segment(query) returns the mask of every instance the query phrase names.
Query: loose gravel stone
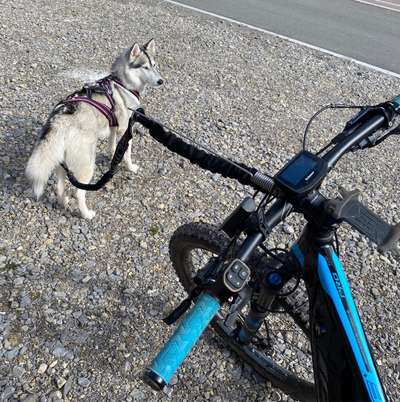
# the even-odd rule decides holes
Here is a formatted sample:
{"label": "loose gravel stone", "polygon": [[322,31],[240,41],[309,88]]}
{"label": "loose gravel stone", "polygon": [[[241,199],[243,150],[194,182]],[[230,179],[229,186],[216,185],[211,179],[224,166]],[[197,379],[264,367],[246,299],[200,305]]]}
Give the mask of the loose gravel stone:
{"label": "loose gravel stone", "polygon": [[26,396],[22,400],[22,402],[37,402],[38,400],[38,396],[34,394]]}
{"label": "loose gravel stone", "polygon": [[7,387],[6,387],[1,394],[1,400],[7,401],[14,393],[15,392],[15,388],[11,386]]}
{"label": "loose gravel stone", "polygon": [[376,298],[378,298],[380,295],[380,293],[378,289],[376,288],[372,288],[371,291],[372,295]]}
{"label": "loose gravel stone", "polygon": [[39,374],[44,374],[46,371],[48,367],[48,365],[44,363],[43,363],[39,366],[38,371]]}
{"label": "loose gravel stone", "polygon": [[24,374],[25,373],[25,369],[21,366],[14,366],[13,371],[12,370],[13,375],[17,378],[21,378]]}
{"label": "loose gravel stone", "polygon": [[232,378],[237,381],[238,380],[239,380],[242,374],[242,366],[240,366],[242,365],[238,366],[231,371]]}
{"label": "loose gravel stone", "polygon": [[81,386],[85,388],[89,386],[90,382],[90,380],[84,377],[82,377],[78,379],[78,384]]}
{"label": "loose gravel stone", "polygon": [[70,391],[71,391],[73,383],[73,379],[71,376],[66,382],[64,385],[62,392],[63,394],[63,398],[66,398]]}
{"label": "loose gravel stone", "polygon": [[69,352],[62,346],[57,346],[53,351],[53,355],[56,357],[64,357]]}
{"label": "loose gravel stone", "polygon": [[18,356],[19,352],[19,348],[14,348],[14,349],[7,351],[4,355],[7,360],[12,360],[16,358]]}
{"label": "loose gravel stone", "polygon": [[58,388],[60,389],[65,385],[66,381],[66,379],[62,377],[60,377],[56,379],[56,383]]}
{"label": "loose gravel stone", "polygon": [[286,224],[284,224],[283,227],[284,232],[287,234],[294,234],[295,232],[294,228],[293,227],[293,226]]}
{"label": "loose gravel stone", "polygon": [[54,392],[50,393],[49,398],[52,402],[55,402],[62,401],[62,393],[59,391],[52,391]]}
{"label": "loose gravel stone", "polygon": [[88,283],[90,281],[91,277],[88,275],[89,276],[85,276],[82,280],[82,283]]}
{"label": "loose gravel stone", "polygon": [[142,401],[146,398],[144,392],[140,390],[135,390],[135,391],[130,394],[130,395],[134,402],[135,401]]}

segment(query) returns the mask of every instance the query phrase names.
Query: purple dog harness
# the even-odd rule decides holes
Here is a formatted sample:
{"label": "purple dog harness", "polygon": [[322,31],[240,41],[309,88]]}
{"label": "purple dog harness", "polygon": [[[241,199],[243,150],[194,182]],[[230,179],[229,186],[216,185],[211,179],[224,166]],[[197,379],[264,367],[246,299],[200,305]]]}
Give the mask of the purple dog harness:
{"label": "purple dog harness", "polygon": [[[85,86],[80,90],[68,96],[66,100],[61,103],[74,103],[83,102],[89,104],[95,108],[106,117],[109,123],[110,127],[118,127],[118,121],[115,114],[115,101],[112,92],[112,81],[124,88],[126,90],[130,92],[139,100],[140,96],[139,92],[127,88],[117,78],[110,75],[95,82],[95,85]],[[92,94],[100,94],[105,95],[110,105],[110,107],[93,99],[92,98]]]}
{"label": "purple dog harness", "polygon": [[[115,113],[115,101],[112,92],[112,81],[133,94],[139,101],[140,97],[139,92],[126,88],[120,80],[111,75],[97,81],[92,85],[86,85],[80,90],[75,92],[59,103],[55,108],[53,114],[60,113],[65,113],[72,114],[76,110],[76,106],[79,102],[83,102],[92,106],[105,116],[109,123],[110,127],[118,127],[118,122]],[[79,182],[68,168],[65,162],[60,164],[66,172],[68,178],[72,185],[80,189],[88,191],[96,191],[103,187],[115,174],[132,138],[132,128],[133,120],[131,116],[127,129],[119,141],[112,159],[110,169],[94,184]],[[106,96],[110,106],[104,104],[91,98],[93,94],[100,94]],[[66,109],[58,109],[64,106],[71,106]]]}

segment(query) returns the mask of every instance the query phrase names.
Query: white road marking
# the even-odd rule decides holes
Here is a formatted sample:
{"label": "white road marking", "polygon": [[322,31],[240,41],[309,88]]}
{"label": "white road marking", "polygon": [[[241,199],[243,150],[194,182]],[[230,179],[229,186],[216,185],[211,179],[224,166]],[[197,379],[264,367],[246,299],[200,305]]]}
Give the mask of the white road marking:
{"label": "white road marking", "polygon": [[365,4],[385,9],[392,10],[390,11],[400,12],[400,4],[382,0],[375,0],[371,1],[365,0],[354,0],[354,1]]}
{"label": "white road marking", "polygon": [[166,0],[162,1],[165,2],[207,15],[214,17],[233,23],[246,27],[250,29],[265,33],[288,41],[294,43],[301,45],[344,60],[350,61],[366,68],[371,69],[380,73],[392,76],[400,79],[400,74],[389,70],[384,69],[380,67],[355,59],[351,57],[340,54],[305,42],[272,32],[256,26],[239,21],[235,19],[227,17],[214,13],[191,6],[184,4],[171,0]]}
{"label": "white road marking", "polygon": [[385,3],[390,5],[399,6],[400,6],[400,0],[393,0],[389,1],[385,0],[374,0],[381,3]]}

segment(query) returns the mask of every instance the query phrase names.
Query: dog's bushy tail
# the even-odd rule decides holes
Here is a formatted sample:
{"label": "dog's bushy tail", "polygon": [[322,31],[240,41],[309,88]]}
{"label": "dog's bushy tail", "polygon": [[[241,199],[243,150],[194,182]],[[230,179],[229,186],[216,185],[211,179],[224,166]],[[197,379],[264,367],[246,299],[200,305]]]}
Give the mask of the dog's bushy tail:
{"label": "dog's bushy tail", "polygon": [[61,133],[52,132],[51,134],[41,139],[35,147],[31,156],[28,161],[25,171],[27,177],[32,185],[34,194],[37,199],[39,199],[43,193],[46,184],[54,168],[64,161],[64,139],[62,135],[56,135]]}

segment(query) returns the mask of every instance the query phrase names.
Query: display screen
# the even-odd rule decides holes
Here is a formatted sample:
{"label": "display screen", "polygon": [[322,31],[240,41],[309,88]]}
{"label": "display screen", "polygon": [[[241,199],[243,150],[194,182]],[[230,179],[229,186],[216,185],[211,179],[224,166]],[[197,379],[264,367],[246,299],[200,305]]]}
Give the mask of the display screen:
{"label": "display screen", "polygon": [[286,168],[283,172],[281,172],[279,176],[281,180],[285,181],[291,185],[294,186],[298,185],[301,181],[307,177],[318,165],[317,161],[312,159],[306,155],[302,153],[294,160]]}

